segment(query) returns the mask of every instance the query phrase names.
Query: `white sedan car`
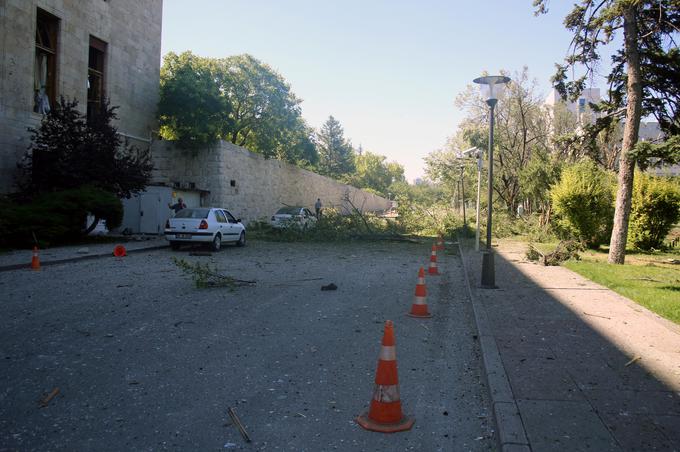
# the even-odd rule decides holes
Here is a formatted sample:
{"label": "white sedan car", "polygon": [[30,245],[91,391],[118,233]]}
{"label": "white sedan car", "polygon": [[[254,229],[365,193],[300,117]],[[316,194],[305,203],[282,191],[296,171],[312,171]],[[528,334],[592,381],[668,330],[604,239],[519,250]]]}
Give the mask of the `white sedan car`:
{"label": "white sedan car", "polygon": [[285,229],[290,227],[294,227],[303,230],[313,227],[316,223],[317,219],[315,215],[307,208],[296,206],[287,206],[279,209],[271,218],[271,226],[276,229]]}
{"label": "white sedan car", "polygon": [[224,241],[234,243],[238,246],[244,246],[246,242],[246,235],[245,228],[240,219],[236,219],[231,213],[224,209],[218,208],[188,208],[178,211],[174,218],[167,220],[165,227],[165,236],[173,249],[178,249],[182,244],[191,243],[208,243],[214,251],[218,251]]}

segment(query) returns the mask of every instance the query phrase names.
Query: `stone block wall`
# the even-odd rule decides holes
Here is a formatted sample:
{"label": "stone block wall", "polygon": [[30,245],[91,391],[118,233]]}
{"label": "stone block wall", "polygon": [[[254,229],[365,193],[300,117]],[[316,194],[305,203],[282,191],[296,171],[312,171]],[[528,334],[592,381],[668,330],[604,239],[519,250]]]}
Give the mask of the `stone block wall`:
{"label": "stone block wall", "polygon": [[183,189],[190,188],[207,192],[204,198],[204,205],[224,207],[243,219],[245,223],[256,220],[268,220],[273,213],[284,205],[298,205],[306,207],[313,211],[315,200],[319,197],[325,207],[336,207],[345,214],[352,209],[346,199],[363,211],[382,211],[389,208],[390,203],[387,199],[355,188],[279,160],[269,159],[227,142],[220,142],[210,149],[203,150],[193,156],[175,146],[172,142],[160,141],[154,143],[151,148],[155,168],[152,184],[174,186]]}
{"label": "stone block wall", "polygon": [[157,129],[156,114],[159,92],[160,55],[162,16],[162,0],[0,0],[0,193],[11,191],[18,159],[23,155],[30,143],[27,128],[40,126],[41,115],[33,112],[35,43],[37,8],[43,10],[58,18],[56,69],[56,95],[78,100],[81,111],[86,112],[89,38],[93,36],[107,43],[105,62],[105,91],[112,105],[119,106],[117,128],[131,143],[141,147],[147,147],[153,131]]}

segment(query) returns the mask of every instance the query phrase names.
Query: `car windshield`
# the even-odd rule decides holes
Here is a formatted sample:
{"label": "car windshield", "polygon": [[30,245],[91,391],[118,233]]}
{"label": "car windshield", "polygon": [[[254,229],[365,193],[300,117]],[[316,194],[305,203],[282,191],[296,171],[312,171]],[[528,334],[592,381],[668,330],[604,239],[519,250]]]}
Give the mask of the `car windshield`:
{"label": "car windshield", "polygon": [[188,208],[180,211],[176,214],[175,218],[183,218],[202,219],[207,218],[210,209],[202,208]]}
{"label": "car windshield", "polygon": [[295,215],[299,214],[301,208],[299,207],[284,207],[279,209],[276,213],[277,214],[284,214]]}

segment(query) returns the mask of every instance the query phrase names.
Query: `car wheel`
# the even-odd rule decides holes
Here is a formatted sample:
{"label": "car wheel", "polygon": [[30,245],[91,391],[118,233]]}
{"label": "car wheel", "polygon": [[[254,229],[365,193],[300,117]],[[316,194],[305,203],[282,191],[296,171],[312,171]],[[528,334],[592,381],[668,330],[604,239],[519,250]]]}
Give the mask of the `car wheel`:
{"label": "car wheel", "polygon": [[170,246],[172,250],[179,250],[181,245],[179,242],[172,241],[171,243],[170,241]]}
{"label": "car wheel", "polygon": [[221,238],[220,234],[216,234],[212,242],[211,247],[213,251],[219,251],[221,247]]}
{"label": "car wheel", "polygon": [[246,245],[246,238],[245,231],[242,231],[240,235],[239,239],[236,243],[236,244],[238,247],[242,247]]}

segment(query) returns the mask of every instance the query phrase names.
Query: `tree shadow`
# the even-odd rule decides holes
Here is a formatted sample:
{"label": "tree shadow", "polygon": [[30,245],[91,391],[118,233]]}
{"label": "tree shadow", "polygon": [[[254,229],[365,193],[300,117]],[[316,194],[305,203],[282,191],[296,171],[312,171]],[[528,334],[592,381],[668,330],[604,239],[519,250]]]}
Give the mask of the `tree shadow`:
{"label": "tree shadow", "polygon": [[[679,386],[672,388],[646,366],[644,357],[636,359],[584,320],[583,315],[593,317],[595,321],[614,322],[612,314],[598,310],[597,300],[603,290],[580,285],[573,280],[555,279],[552,286],[543,288],[521,270],[522,266],[535,264],[510,261],[495,253],[497,290],[480,289],[478,279],[481,274],[481,257],[468,247],[465,252],[474,294],[484,307],[530,443],[533,450],[672,450],[680,448],[680,395]],[[593,300],[593,313],[575,311],[569,300],[555,294],[566,288],[570,288],[569,297]],[[628,328],[620,320],[615,328]],[[677,292],[677,287],[668,288]]]}

